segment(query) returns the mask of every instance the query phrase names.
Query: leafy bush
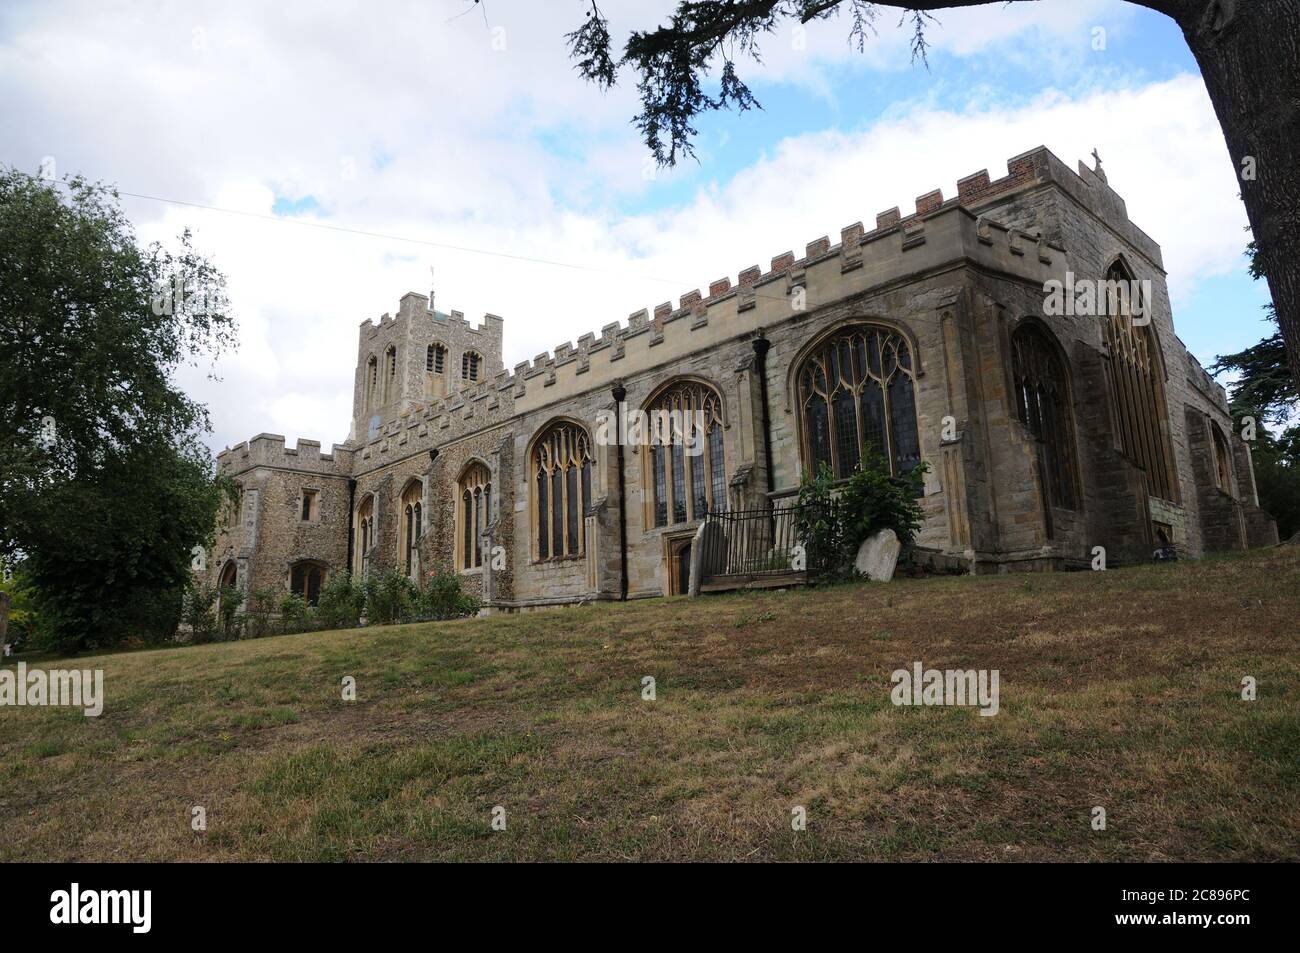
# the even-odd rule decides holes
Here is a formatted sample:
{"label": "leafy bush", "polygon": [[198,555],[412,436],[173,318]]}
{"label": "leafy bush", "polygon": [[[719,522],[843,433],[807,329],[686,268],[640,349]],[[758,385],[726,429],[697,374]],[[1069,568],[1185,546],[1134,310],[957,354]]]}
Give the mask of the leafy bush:
{"label": "leafy bush", "polygon": [[274,616],[282,598],[282,590],[267,588],[254,591],[244,617],[244,636],[248,638],[259,638],[271,633],[273,629]]}
{"label": "leafy bush", "polygon": [[476,615],[482,606],[480,600],[463,592],[459,575],[454,573],[438,573],[428,577],[425,587],[416,600],[416,614],[421,619],[442,620]]}
{"label": "leafy bush", "polygon": [[315,617],[324,627],[335,628],[353,627],[357,625],[363,612],[365,604],[365,593],[363,588],[354,584],[350,572],[337,572],[330,575],[322,588],[315,611]]}
{"label": "leafy bush", "polygon": [[219,619],[221,631],[225,638],[233,638],[237,631],[236,616],[243,602],[243,593],[240,589],[230,586],[225,586],[220,588],[218,592],[219,606]]}
{"label": "leafy bush", "polygon": [[288,627],[302,627],[308,622],[312,613],[311,608],[301,595],[290,594],[281,599],[279,606],[280,621]]}
{"label": "leafy bush", "polygon": [[410,620],[414,614],[414,605],[418,592],[410,579],[395,569],[390,568],[367,576],[364,584],[365,600],[365,615],[369,624],[390,624]]}
{"label": "leafy bush", "polygon": [[[11,645],[15,653],[35,645],[38,641],[39,617],[35,608],[35,602],[30,580],[21,569],[13,569],[10,574],[10,578],[6,579],[0,576],[0,591],[7,592],[11,600],[8,621],[8,628],[4,641]],[[4,562],[0,560],[0,567]]]}
{"label": "leafy bush", "polygon": [[219,594],[218,590],[196,585],[186,593],[182,611],[182,623],[190,628],[190,639],[193,644],[201,644],[213,641],[218,631],[218,621],[214,610]]}
{"label": "leafy bush", "polygon": [[893,529],[904,547],[910,546],[922,521],[923,512],[919,501],[926,464],[920,464],[904,477],[892,477],[887,461],[875,451],[869,451],[854,472],[845,480],[838,480],[826,462],[814,478],[805,478],[799,493],[795,520],[798,533],[806,548],[808,569],[816,575],[830,579],[847,579],[857,575],[854,565],[858,549],[869,536],[883,529]]}

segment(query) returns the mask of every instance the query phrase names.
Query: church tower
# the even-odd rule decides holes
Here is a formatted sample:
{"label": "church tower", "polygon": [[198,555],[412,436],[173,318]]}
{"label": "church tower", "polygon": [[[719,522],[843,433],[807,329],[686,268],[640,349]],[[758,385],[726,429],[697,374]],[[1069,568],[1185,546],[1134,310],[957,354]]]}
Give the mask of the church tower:
{"label": "church tower", "polygon": [[385,313],[376,325],[370,318],[361,323],[354,386],[354,407],[349,443],[362,443],[375,438],[384,425],[404,415],[419,412],[429,400],[448,396],[463,387],[488,379],[503,369],[502,350],[503,318],[488,314],[479,327],[472,327],[460,312],[443,313],[430,309],[430,297],[412,292],[402,295],[396,317]]}

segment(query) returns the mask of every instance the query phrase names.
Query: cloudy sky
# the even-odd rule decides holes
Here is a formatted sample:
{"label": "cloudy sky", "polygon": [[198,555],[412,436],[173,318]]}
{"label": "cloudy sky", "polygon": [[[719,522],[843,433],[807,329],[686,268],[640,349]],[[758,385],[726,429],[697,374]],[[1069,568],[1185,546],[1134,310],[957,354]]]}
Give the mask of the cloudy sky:
{"label": "cloudy sky", "polygon": [[[765,110],[702,121],[697,160],[655,173],[630,122],[637,105],[631,77],[605,95],[574,74],[562,36],[584,21],[580,0],[429,0],[401,3],[213,3],[5,2],[0,13],[0,162],[33,171],[52,156],[59,175],[76,172],[148,198],[122,199],[141,239],[172,243],[185,226],[224,272],[240,328],[240,349],[211,368],[184,371],[181,383],[211,407],[216,450],[264,430],[331,443],[347,437],[358,323],[396,309],[400,294],[435,287],[438,308],[506,318],[506,366],[748,266],[859,221],[937,187],[952,196],[957,179],[983,168],[1002,176],[1007,158],[1044,143],[1070,165],[1097,148],[1133,219],[1163,246],[1179,335],[1203,362],[1260,339],[1266,290],[1245,271],[1246,219],[1230,159],[1194,62],[1172,22],[1121,0],[1055,0],[941,13],[930,31],[930,69],[914,65],[896,12],[884,11],[862,54],[848,45],[844,19],[771,35],[762,43],[763,63],[740,67]],[[616,39],[662,21],[668,0],[601,0]]]}

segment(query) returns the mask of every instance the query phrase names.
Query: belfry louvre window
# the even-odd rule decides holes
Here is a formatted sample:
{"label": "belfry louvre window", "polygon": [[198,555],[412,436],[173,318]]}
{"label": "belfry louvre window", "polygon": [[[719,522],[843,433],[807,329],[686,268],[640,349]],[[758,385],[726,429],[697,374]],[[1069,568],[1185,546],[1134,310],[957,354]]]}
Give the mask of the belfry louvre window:
{"label": "belfry louvre window", "polygon": [[385,405],[393,399],[397,368],[396,348],[390,347],[385,354],[385,375],[383,393],[383,398]]}
{"label": "belfry louvre window", "polygon": [[702,519],[709,511],[720,512],[726,508],[726,482],[724,458],[722,401],[716,389],[702,382],[687,380],[672,385],[653,399],[646,407],[650,441],[648,482],[653,492],[652,505],[653,525],[657,527]]}
{"label": "belfry louvre window", "polygon": [[591,478],[592,464],[589,435],[578,424],[560,422],[551,426],[534,445],[532,462],[536,559],[543,559],[580,556],[585,552],[585,513],[591,502]]}
{"label": "belfry louvre window", "polygon": [[805,358],[797,374],[797,391],[802,425],[803,459],[811,475],[827,462],[838,479],[848,477],[859,465],[867,448],[873,448],[887,460],[894,475],[909,473],[920,461],[914,390],[915,364],[907,340],[888,328],[861,324],[836,333]]}
{"label": "belfry louvre window", "polygon": [[1144,324],[1134,323],[1135,303],[1129,300],[1128,290],[1132,275],[1118,262],[1108,270],[1107,279],[1112,283],[1107,298],[1107,315],[1104,319],[1104,334],[1109,357],[1108,374],[1122,453],[1143,472],[1149,495],[1174,502],[1179,502],[1171,468],[1160,361],[1157,355],[1157,343],[1150,324],[1150,302],[1141,302]]}
{"label": "belfry louvre window", "polygon": [[375,356],[371,355],[368,360],[367,365],[365,387],[365,406],[368,411],[373,409],[375,405],[375,400],[378,377],[378,364]]}
{"label": "belfry louvre window", "polygon": [[439,343],[433,343],[428,346],[426,356],[426,371],[432,372],[438,374],[443,374],[445,370],[446,358],[446,354],[447,350],[445,346]]}
{"label": "belfry louvre window", "polygon": [[1021,325],[1012,336],[1012,370],[1018,416],[1038,442],[1044,491],[1051,505],[1071,509],[1077,508],[1077,494],[1075,477],[1075,447],[1066,371],[1058,352],[1044,330],[1034,323]]}
{"label": "belfry louvre window", "polygon": [[463,354],[462,361],[462,379],[471,382],[478,381],[480,377],[482,358],[477,352],[471,351],[467,351]]}
{"label": "belfry louvre window", "polygon": [[457,518],[459,529],[457,536],[457,565],[463,569],[473,569],[481,566],[485,555],[482,551],[482,535],[492,521],[492,510],[490,472],[482,463],[473,463],[464,473],[459,482],[459,504]]}

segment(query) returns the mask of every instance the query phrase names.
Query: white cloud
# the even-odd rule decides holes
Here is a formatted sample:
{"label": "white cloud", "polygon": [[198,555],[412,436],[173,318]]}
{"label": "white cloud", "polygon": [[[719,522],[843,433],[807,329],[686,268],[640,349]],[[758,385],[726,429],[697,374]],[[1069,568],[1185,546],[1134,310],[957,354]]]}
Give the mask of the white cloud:
{"label": "white cloud", "polygon": [[[630,83],[602,96],[574,75],[561,36],[582,21],[582,4],[488,4],[488,23],[505,26],[506,50],[496,51],[480,10],[452,20],[469,2],[380,7],[374,4],[160,6],[143,17],[130,5],[87,4],[75,12],[13,5],[0,14],[0,99],[0,159],[33,169],[43,155],[55,155],[61,172],[82,171],[130,190],[269,215],[275,198],[314,198],[321,208],[304,219],[518,257],[495,257],[130,199],[124,201],[145,240],[173,238],[186,224],[225,272],[241,325],[241,351],[219,362],[219,384],[187,371],[182,382],[211,408],[218,447],[266,430],[331,442],[346,437],[358,323],[395,308],[402,292],[428,290],[430,264],[437,265],[439,309],[505,316],[507,366],[627,315],[793,248],[938,187],[951,195],[957,179],[984,166],[1001,175],[1007,157],[1044,142],[1069,163],[1097,147],[1133,218],[1164,246],[1176,302],[1196,279],[1239,264],[1245,221],[1230,163],[1202,84],[1196,76],[1102,93],[1045,94],[1016,106],[945,111],[924,100],[897,105],[883,121],[857,132],[826,131],[769,143],[766,154],[726,180],[707,182],[695,166],[646,181],[643,150],[627,120],[637,111]],[[1125,7],[1111,0],[947,12],[932,42],[953,55],[1017,56],[1075,48],[1095,20],[1124,24]],[[813,28],[807,55],[765,42],[764,82],[786,81],[849,102],[823,71],[859,59],[844,43],[844,19]],[[859,70],[906,66],[906,40],[887,15]],[[635,4],[609,3],[616,38],[653,24],[671,3]],[[660,197],[698,180],[696,192],[665,208]],[[532,263],[519,258],[562,260],[579,269]],[[650,212],[619,214],[631,197]]]}

